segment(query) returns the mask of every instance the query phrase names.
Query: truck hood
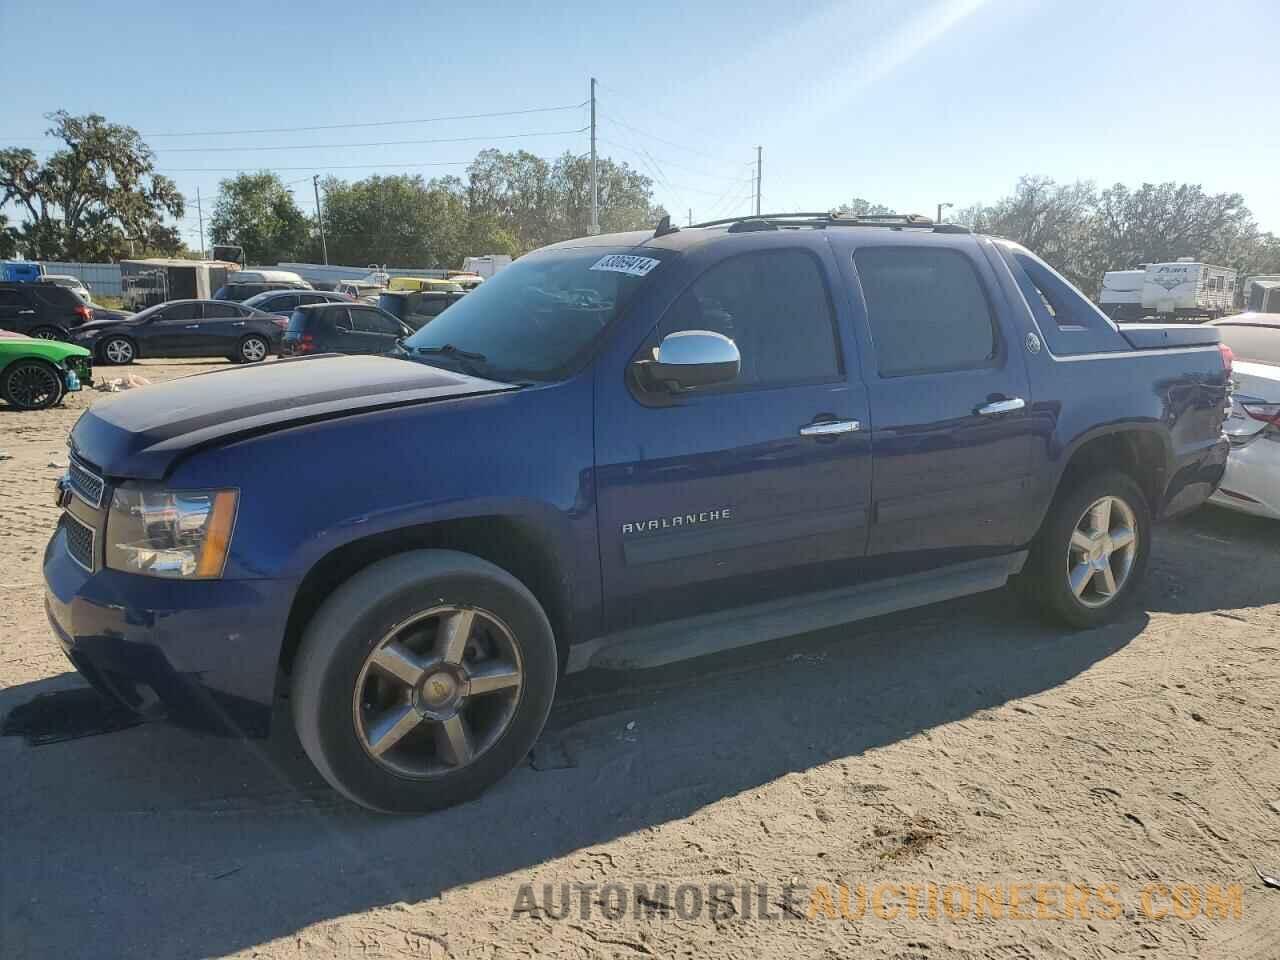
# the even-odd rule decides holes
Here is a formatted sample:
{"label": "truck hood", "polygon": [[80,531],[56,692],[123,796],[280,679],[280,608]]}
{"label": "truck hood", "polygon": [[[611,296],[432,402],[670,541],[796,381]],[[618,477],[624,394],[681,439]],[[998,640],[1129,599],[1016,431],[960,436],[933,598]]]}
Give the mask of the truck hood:
{"label": "truck hood", "polygon": [[121,396],[98,402],[80,417],[69,440],[74,455],[112,477],[161,480],[179,459],[199,448],[294,425],[387,408],[518,389],[511,385],[468,376],[410,361],[379,356],[349,356],[330,354],[223,370],[140,387]]}

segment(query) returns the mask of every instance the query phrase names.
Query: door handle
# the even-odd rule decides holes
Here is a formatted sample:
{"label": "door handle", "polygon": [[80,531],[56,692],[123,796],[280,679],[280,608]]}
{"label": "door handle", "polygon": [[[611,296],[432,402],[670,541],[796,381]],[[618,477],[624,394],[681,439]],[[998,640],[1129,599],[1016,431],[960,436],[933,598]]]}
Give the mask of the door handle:
{"label": "door handle", "polygon": [[33,310],[28,310],[19,310],[18,313],[20,315],[32,315],[36,312]]}
{"label": "door handle", "polygon": [[983,416],[993,416],[1025,409],[1026,404],[1022,398],[1015,397],[990,402],[977,408],[976,413]]}
{"label": "door handle", "polygon": [[840,421],[825,421],[812,423],[799,428],[799,435],[806,437],[822,437],[856,432],[862,427],[858,420],[842,420]]}
{"label": "door handle", "polygon": [[189,324],[191,325],[186,325],[185,329],[198,329],[199,325],[200,324]]}

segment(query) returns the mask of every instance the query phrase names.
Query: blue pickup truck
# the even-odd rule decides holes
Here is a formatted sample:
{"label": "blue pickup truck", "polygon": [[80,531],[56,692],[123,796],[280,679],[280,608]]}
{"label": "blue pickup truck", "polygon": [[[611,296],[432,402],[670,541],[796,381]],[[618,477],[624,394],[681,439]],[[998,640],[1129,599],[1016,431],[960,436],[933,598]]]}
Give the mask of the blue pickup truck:
{"label": "blue pickup truck", "polygon": [[1018,245],[914,217],[849,220],[795,213],[588,238],[557,244],[521,258],[384,356],[313,356],[156,384],[90,408],[72,430],[70,467],[55,492],[64,512],[44,557],[48,619],[71,662],[99,689],[141,714],[265,735],[274,702],[286,698],[303,747],[329,783],[357,802],[382,811],[423,811],[470,798],[525,758],[546,720],[560,675],[585,668],[643,668],[1005,586],[1010,581],[1055,619],[1083,629],[1108,620],[1135,591],[1150,555],[1153,522],[1204,502],[1223,475],[1231,357],[1212,327],[1115,325],[1043,261]]}

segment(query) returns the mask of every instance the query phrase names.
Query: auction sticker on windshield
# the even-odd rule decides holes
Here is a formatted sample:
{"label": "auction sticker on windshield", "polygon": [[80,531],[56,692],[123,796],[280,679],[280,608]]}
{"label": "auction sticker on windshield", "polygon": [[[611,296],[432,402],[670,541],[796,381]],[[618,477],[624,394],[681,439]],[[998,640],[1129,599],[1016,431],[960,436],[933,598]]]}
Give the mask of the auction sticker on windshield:
{"label": "auction sticker on windshield", "polygon": [[592,270],[618,272],[637,277],[644,277],[661,262],[657,259],[628,255],[609,255],[602,258],[589,268]]}

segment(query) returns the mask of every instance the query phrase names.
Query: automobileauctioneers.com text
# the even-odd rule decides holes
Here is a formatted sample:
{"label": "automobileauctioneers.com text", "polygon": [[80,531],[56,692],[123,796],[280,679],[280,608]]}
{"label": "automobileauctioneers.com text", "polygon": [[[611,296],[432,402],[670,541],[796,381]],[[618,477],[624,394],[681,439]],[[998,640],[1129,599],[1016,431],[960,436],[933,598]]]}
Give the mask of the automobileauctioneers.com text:
{"label": "automobileauctioneers.com text", "polygon": [[914,882],[782,884],[748,883],[677,884],[611,883],[521,884],[513,904],[512,917],[533,916],[555,919],[653,919],[671,917],[688,920],[706,917],[717,920],[892,921],[902,918],[945,922],[981,918],[1021,921],[1117,920],[1127,915],[1156,920],[1243,919],[1243,885],[1230,885],[1152,882],[1130,886],[1114,883],[1092,884],[1066,882],[948,883]]}

